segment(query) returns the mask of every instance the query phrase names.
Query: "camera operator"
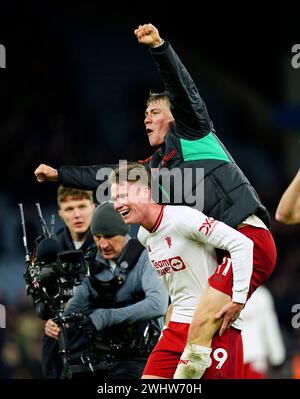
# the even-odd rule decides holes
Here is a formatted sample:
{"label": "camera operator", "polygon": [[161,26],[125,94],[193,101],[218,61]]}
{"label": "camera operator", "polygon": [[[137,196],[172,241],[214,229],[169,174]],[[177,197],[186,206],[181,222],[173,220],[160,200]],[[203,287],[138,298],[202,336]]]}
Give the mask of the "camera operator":
{"label": "camera operator", "polygon": [[[81,285],[77,288],[73,297],[69,302],[65,310],[65,317],[75,312],[83,312],[90,315],[77,324],[82,330],[85,335],[94,337],[93,342],[99,341],[100,345],[95,350],[99,358],[97,376],[110,379],[131,378],[135,379],[140,378],[147,358],[157,340],[163,325],[163,318],[168,305],[168,296],[162,282],[158,279],[155,271],[151,265],[146,251],[136,239],[132,238],[127,234],[129,229],[121,217],[114,209],[113,204],[106,202],[97,207],[91,222],[91,231],[98,249],[92,275],[84,280]],[[57,340],[61,329],[53,320],[48,320],[45,329],[46,334]],[[156,325],[156,333],[149,339],[146,334],[150,326]],[[105,365],[101,371],[101,363]]]}
{"label": "camera operator", "polygon": [[[92,236],[89,229],[91,220],[95,207],[93,200],[93,195],[92,191],[83,190],[58,186],[57,201],[59,209],[58,213],[65,225],[56,233],[56,238],[59,244],[60,251],[64,251],[77,249],[81,249],[84,254],[92,250],[95,246]],[[57,342],[44,335],[42,346],[42,371],[44,378],[58,378],[62,369],[62,363]],[[42,301],[35,305],[38,314],[42,319],[46,320],[53,316],[50,308]],[[64,298],[66,303],[69,298]]]}

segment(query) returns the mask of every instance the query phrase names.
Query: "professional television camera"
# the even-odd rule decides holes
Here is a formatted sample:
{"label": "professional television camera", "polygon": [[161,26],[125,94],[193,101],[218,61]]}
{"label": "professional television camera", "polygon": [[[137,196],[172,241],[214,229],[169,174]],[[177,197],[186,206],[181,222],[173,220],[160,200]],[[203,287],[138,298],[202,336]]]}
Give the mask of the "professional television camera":
{"label": "professional television camera", "polygon": [[[27,245],[27,242],[23,208],[21,203],[19,205],[21,214],[23,233],[23,240],[26,254],[25,259],[27,266],[24,276],[26,283],[27,294],[32,296],[34,306],[39,316],[43,319],[47,319],[55,316],[58,311],[62,312],[64,308],[64,303],[73,296],[73,292],[74,286],[78,285],[82,282],[83,278],[89,274],[89,268],[88,263],[81,250],[60,251],[60,246],[54,235],[53,231],[50,233],[42,215],[39,204],[36,204],[42,228],[43,234],[36,239],[34,249],[30,255]],[[53,221],[51,226],[54,227]]]}
{"label": "professional television camera", "polygon": [[[27,284],[27,294],[32,296],[34,305],[38,305],[41,302],[54,310],[58,307],[62,306],[67,300],[73,296],[73,290],[75,286],[81,283],[88,270],[87,264],[81,250],[74,250],[59,252],[59,245],[56,239],[52,237],[45,237],[37,246],[36,251],[36,255],[28,265],[24,276]],[[42,317],[42,309],[39,310],[39,316]]]}
{"label": "professional television camera", "polygon": [[52,317],[59,326],[61,330],[59,337],[59,351],[62,357],[63,367],[61,378],[71,378],[72,374],[69,362],[69,345],[66,327],[66,322],[77,322],[87,317],[83,314],[75,314],[66,319],[63,315],[65,304],[73,295],[74,286],[79,285],[82,281],[84,277],[89,275],[89,254],[84,255],[81,250],[60,251],[60,246],[54,235],[54,229],[55,219],[52,215],[50,232],[41,212],[40,205],[36,204],[42,231],[42,235],[35,240],[35,248],[31,251],[28,250],[23,204],[19,204],[23,236],[23,242],[25,250],[25,256],[26,270],[24,274],[24,278],[26,282],[26,287],[27,295],[31,295],[34,307],[39,317],[46,320]]}
{"label": "professional television camera", "polygon": [[[60,328],[59,341],[59,352],[62,356],[63,368],[60,378],[70,378],[87,374],[105,373],[118,363],[117,359],[129,357],[147,357],[158,339],[160,330],[154,321],[150,320],[143,322],[118,324],[97,332],[90,324],[91,320],[84,314],[79,313],[68,315],[64,314],[64,305],[73,294],[73,287],[81,282],[84,276],[89,276],[89,282],[93,290],[101,294],[89,299],[90,309],[115,308],[117,291],[121,288],[125,281],[129,272],[136,262],[144,248],[140,246],[132,239],[127,244],[127,249],[121,259],[114,276],[111,280],[101,280],[95,277],[105,265],[95,260],[95,253],[91,252],[84,257],[82,251],[78,250],[60,252],[60,248],[53,232],[49,232],[38,205],[38,209],[43,233],[37,240],[34,251],[30,254],[27,247],[26,234],[22,204],[20,206],[22,221],[24,248],[25,246],[27,268],[24,276],[27,284],[27,293],[32,296],[35,308],[39,316],[44,319],[53,319]],[[137,293],[130,304],[136,303],[144,298],[144,293]],[[124,301],[118,303],[118,306],[126,306],[130,303]]]}

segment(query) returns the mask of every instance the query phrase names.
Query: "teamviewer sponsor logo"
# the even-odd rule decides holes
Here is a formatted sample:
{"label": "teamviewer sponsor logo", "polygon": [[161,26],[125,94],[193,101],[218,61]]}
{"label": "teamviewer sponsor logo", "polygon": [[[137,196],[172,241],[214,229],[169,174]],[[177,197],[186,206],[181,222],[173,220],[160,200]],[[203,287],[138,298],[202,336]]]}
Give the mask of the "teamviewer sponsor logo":
{"label": "teamviewer sponsor logo", "polygon": [[181,270],[186,269],[186,267],[180,256],[176,256],[178,257],[170,258],[169,261],[172,268],[175,272]]}
{"label": "teamviewer sponsor logo", "polygon": [[159,275],[161,276],[172,273],[173,270],[175,272],[186,269],[186,266],[180,256],[176,256],[171,258],[160,260],[159,261],[151,260],[153,266],[156,270]]}

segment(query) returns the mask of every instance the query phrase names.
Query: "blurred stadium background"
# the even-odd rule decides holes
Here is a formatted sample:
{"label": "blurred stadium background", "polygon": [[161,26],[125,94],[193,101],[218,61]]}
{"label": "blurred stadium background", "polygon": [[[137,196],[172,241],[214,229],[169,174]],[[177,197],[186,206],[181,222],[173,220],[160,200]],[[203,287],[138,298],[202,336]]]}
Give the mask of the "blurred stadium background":
{"label": "blurred stadium background", "polygon": [[34,203],[40,202],[45,218],[49,222],[51,213],[56,212],[56,185],[36,183],[32,172],[42,162],[57,167],[61,165],[108,163],[121,159],[133,160],[146,158],[151,152],[143,125],[144,106],[149,89],[161,90],[162,86],[157,72],[145,48],[137,44],[133,31],[139,24],[151,22],[159,27],[162,37],[170,41],[192,74],[205,101],[218,134],[256,189],[271,215],[273,231],[278,249],[278,261],[276,270],[267,284],[273,295],[287,351],[287,361],[275,378],[300,378],[300,329],[292,329],[292,306],[300,302],[300,226],[284,226],[274,221],[274,213],[281,194],[299,167],[300,99],[300,69],[292,69],[291,62],[293,45],[300,42],[296,24],[291,21],[292,9],[289,16],[264,15],[256,9],[239,9],[239,18],[229,10],[195,11],[185,2],[186,9],[169,9],[165,4],[145,4],[141,1],[129,6],[114,1],[109,9],[88,1],[77,6],[34,1],[23,3],[11,0],[0,3],[0,43],[6,46],[7,69],[0,69],[0,146],[1,150],[0,233],[0,303],[5,305],[7,328],[0,330],[0,378],[40,378],[40,340],[44,324],[33,314],[31,301],[26,297],[23,273],[25,269],[20,218],[17,203],[23,202],[30,246],[40,230]]}

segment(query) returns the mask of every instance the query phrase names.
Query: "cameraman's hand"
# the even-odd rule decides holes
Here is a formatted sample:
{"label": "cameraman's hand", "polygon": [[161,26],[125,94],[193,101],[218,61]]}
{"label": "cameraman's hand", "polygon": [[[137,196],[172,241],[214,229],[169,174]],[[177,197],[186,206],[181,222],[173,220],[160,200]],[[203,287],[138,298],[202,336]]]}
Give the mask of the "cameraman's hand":
{"label": "cameraman's hand", "polygon": [[51,319],[50,320],[49,318],[45,324],[45,334],[50,337],[54,339],[58,340],[58,338],[60,333],[60,329],[56,323]]}
{"label": "cameraman's hand", "polygon": [[39,183],[46,181],[53,182],[57,182],[58,180],[58,171],[50,166],[44,164],[40,164],[37,168],[34,173]]}

